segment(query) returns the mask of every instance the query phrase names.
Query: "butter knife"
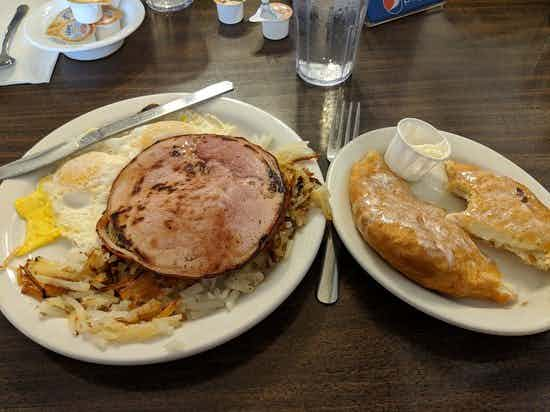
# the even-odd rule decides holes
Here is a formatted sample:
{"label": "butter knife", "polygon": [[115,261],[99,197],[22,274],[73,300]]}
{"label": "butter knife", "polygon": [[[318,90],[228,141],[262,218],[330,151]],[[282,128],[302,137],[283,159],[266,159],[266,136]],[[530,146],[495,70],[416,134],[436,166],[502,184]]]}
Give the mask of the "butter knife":
{"label": "butter knife", "polygon": [[228,81],[223,81],[218,83],[208,86],[187,96],[174,100],[170,102],[133,115],[106,125],[100,128],[89,131],[76,140],[58,144],[39,153],[30,155],[0,167],[0,180],[18,176],[33,171],[62,159],[82,149],[119,133],[130,128],[138,126],[163,116],[213,98],[233,90],[233,83]]}

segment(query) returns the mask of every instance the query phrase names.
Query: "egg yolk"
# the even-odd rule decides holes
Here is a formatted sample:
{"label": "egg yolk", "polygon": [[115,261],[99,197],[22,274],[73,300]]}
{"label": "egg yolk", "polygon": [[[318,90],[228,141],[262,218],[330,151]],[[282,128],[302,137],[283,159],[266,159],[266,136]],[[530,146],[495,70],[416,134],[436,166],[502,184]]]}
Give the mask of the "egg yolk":
{"label": "egg yolk", "polygon": [[20,217],[26,220],[26,233],[24,243],[15,252],[15,256],[22,256],[40,247],[55,241],[61,234],[61,230],[56,224],[52,207],[51,202],[46,192],[43,191],[41,183],[36,190],[27,196],[19,198],[15,201],[15,208]]}

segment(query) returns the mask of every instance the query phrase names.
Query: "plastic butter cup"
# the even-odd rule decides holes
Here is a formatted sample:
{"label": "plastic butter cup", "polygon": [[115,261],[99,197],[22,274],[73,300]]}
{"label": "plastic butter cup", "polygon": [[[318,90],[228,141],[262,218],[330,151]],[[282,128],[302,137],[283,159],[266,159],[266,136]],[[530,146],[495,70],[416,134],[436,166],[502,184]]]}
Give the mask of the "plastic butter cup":
{"label": "plastic butter cup", "polygon": [[435,127],[424,121],[413,118],[406,118],[399,121],[395,135],[391,141],[385,153],[384,159],[392,171],[407,181],[413,182],[420,179],[439,163],[449,158],[451,154],[451,147],[448,141]]}
{"label": "plastic butter cup", "polygon": [[46,33],[50,37],[66,43],[78,43],[83,44],[92,42],[96,40],[95,33],[95,26],[81,23],[73,19],[69,20],[57,21],[51,24]]}
{"label": "plastic butter cup", "polygon": [[123,14],[121,10],[117,8],[110,6],[103,6],[103,14],[101,20],[96,23],[96,36],[97,40],[101,40],[107,38],[121,30],[121,21]]}
{"label": "plastic butter cup", "polygon": [[263,36],[268,39],[273,40],[280,40],[288,36],[289,30],[289,22],[292,15],[293,11],[291,7],[285,4],[281,3],[271,3],[270,5],[272,9],[277,15],[280,19],[273,21],[266,21],[262,22],[262,28]]}
{"label": "plastic butter cup", "polygon": [[219,21],[225,24],[236,24],[242,21],[244,16],[244,1],[232,0],[214,0],[216,4],[217,8],[218,17]]}

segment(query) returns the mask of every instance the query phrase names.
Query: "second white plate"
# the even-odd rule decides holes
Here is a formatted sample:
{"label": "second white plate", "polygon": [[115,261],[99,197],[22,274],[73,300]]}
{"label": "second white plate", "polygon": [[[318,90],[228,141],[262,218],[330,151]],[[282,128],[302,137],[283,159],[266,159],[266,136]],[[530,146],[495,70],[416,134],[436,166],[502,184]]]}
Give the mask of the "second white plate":
{"label": "second white plate", "polygon": [[[525,335],[550,330],[550,274],[525,265],[514,255],[479,243],[482,250],[495,260],[506,281],[518,292],[518,300],[516,304],[504,307],[488,302],[466,299],[452,299],[430,291],[410,281],[389,265],[372,249],[366,244],[355,227],[351,212],[348,195],[348,179],[351,166],[370,150],[384,152],[395,132],[395,128],[391,127],[367,132],[344,147],[332,164],[327,177],[335,226],[346,247],[362,267],[378,282],[390,292],[421,311],[449,323],[468,329],[489,334],[506,335]],[[529,187],[543,203],[550,206],[550,194],[531,176],[512,162],[493,150],[469,139],[442,131],[452,145],[452,159],[478,165],[514,179]],[[465,209],[465,203],[445,190],[446,177],[442,167],[437,167],[423,180],[412,185],[413,192],[421,198],[449,210],[456,211]]]}

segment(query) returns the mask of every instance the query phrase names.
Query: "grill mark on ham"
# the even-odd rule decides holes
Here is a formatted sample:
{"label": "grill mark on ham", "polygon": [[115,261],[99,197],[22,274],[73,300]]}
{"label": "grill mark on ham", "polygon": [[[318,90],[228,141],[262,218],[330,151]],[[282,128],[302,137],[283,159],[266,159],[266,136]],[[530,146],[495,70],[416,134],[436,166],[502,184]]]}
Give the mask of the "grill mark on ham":
{"label": "grill mark on ham", "polygon": [[156,162],[151,166],[151,168],[156,169],[160,168],[162,166],[163,162],[164,161],[160,160]]}
{"label": "grill mark on ham", "polygon": [[138,194],[141,190],[142,185],[143,183],[144,177],[142,176],[136,183],[133,188],[132,193],[133,195]]}
{"label": "grill mark on ham", "polygon": [[97,232],[105,247],[121,257],[135,261],[150,269],[162,274],[192,278],[208,277],[241,267],[270,242],[273,234],[282,220],[289,197],[276,159],[266,151],[242,138],[212,135],[185,135],[161,140],[144,150],[123,169],[113,184],[106,210],[97,225]]}
{"label": "grill mark on ham", "polygon": [[170,152],[170,156],[174,157],[178,157],[182,155],[181,150],[178,146],[174,145],[171,150]]}
{"label": "grill mark on ham", "polygon": [[158,192],[165,191],[171,193],[177,190],[176,185],[177,184],[162,183],[158,183],[154,185],[151,188],[152,191],[160,191]]}

